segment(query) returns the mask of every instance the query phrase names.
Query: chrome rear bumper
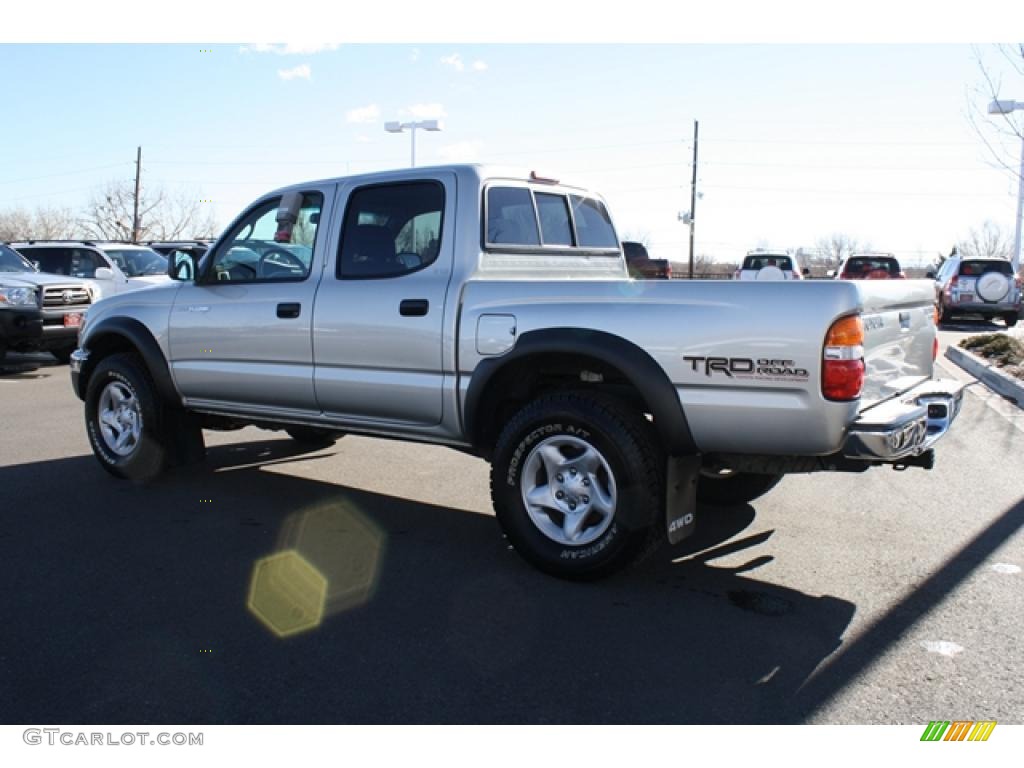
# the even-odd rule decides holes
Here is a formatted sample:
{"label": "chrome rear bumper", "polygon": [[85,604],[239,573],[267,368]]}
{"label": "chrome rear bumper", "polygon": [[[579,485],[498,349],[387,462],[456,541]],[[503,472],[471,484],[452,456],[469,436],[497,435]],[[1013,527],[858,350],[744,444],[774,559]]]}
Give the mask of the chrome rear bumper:
{"label": "chrome rear bumper", "polygon": [[945,434],[959,413],[962,403],[964,385],[954,380],[928,380],[895,399],[876,406],[861,414],[857,421],[851,426],[842,450],[844,456],[851,459],[893,461],[910,456],[917,456],[929,449]]}

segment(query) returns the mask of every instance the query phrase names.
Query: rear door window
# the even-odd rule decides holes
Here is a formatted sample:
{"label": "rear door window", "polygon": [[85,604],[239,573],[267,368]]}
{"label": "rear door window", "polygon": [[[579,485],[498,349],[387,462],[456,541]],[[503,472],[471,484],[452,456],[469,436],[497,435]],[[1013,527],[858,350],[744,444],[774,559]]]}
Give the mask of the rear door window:
{"label": "rear door window", "polygon": [[350,194],[342,236],[336,276],[343,279],[394,278],[416,271],[434,262],[438,256],[443,231],[444,187],[436,181],[418,181],[369,186],[357,189]]}

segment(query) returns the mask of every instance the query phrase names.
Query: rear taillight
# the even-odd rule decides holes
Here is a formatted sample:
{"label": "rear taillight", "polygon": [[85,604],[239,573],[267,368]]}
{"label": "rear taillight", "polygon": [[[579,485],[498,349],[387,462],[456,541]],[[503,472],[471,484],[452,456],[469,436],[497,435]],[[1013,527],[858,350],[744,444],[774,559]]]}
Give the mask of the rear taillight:
{"label": "rear taillight", "polygon": [[672,275],[671,263],[669,262],[666,266],[665,271],[665,275],[664,273],[665,278],[669,279],[673,276]]}
{"label": "rear taillight", "polygon": [[826,336],[823,351],[822,382],[822,393],[826,399],[836,401],[849,401],[857,399],[860,395],[864,384],[865,368],[863,357],[864,329],[859,314],[841,318],[832,324]]}
{"label": "rear taillight", "polygon": [[937,335],[933,338],[933,342],[932,357],[934,362],[938,356],[939,346],[939,341]]}

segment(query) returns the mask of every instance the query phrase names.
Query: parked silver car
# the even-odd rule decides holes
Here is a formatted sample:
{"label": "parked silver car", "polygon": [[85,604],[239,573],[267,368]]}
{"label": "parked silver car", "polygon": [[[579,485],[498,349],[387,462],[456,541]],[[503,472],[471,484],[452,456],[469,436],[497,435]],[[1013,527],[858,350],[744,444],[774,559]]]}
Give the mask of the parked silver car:
{"label": "parked silver car", "polygon": [[979,315],[988,320],[1001,317],[1008,327],[1013,327],[1019,319],[1021,308],[1021,280],[1014,275],[1010,262],[996,258],[967,258],[952,256],[944,262],[935,278],[936,298],[941,323],[947,321],[954,315]]}

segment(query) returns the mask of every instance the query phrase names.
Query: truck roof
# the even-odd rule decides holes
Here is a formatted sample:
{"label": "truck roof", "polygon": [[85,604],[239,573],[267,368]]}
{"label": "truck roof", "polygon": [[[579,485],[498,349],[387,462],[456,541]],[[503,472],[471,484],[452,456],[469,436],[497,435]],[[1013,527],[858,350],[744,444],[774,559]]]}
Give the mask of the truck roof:
{"label": "truck roof", "polygon": [[468,182],[472,181],[478,184],[495,179],[501,179],[557,185],[562,188],[574,189],[587,196],[602,198],[587,187],[564,180],[559,176],[544,170],[540,171],[505,165],[464,163],[404,168],[309,180],[279,188],[269,192],[262,197],[270,197],[314,184],[321,184],[347,182],[366,183],[388,181],[394,179],[407,179],[411,173],[451,172]]}

